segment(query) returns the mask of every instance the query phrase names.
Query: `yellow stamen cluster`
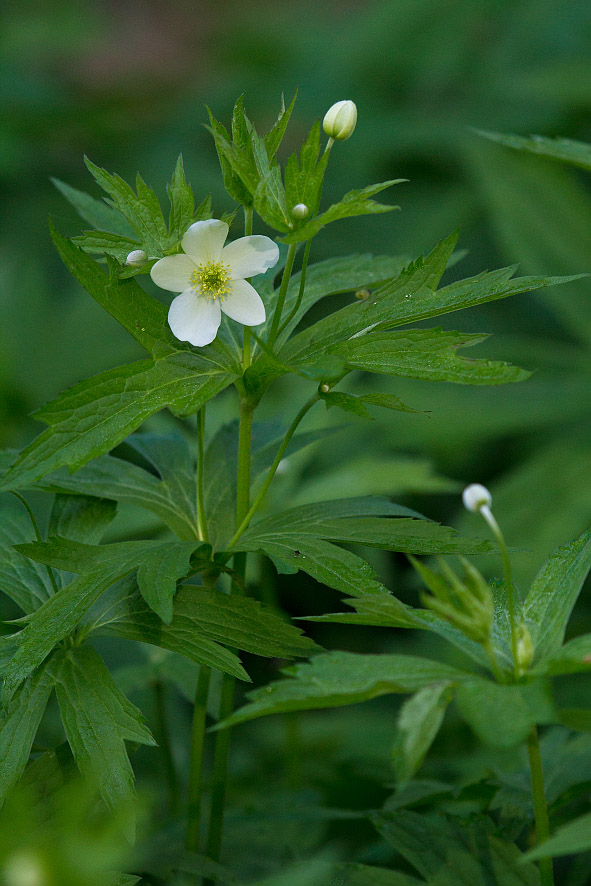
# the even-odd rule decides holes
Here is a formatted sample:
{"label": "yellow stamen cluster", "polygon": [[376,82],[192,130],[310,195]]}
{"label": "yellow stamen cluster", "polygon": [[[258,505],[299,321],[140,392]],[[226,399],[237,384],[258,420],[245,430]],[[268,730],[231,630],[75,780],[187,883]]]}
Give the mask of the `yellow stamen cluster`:
{"label": "yellow stamen cluster", "polygon": [[222,263],[214,261],[200,264],[192,273],[190,279],[192,288],[195,293],[202,295],[214,301],[218,299],[223,301],[225,296],[231,292],[231,270],[229,266]]}

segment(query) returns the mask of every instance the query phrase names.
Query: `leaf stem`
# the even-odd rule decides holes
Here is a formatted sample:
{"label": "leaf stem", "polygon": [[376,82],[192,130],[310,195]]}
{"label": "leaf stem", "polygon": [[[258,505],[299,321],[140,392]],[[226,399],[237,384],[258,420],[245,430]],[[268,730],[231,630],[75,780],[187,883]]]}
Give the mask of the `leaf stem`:
{"label": "leaf stem", "polygon": [[160,679],[153,682],[153,687],[158,733],[158,742],[163,762],[167,782],[170,812],[175,816],[178,810],[178,778],[171,747],[170,736],[166,714],[165,686]]}
{"label": "leaf stem", "polygon": [[297,244],[291,244],[289,247],[279,293],[267,342],[271,348],[278,334],[281,317],[285,302],[289,282],[293,268],[297,248]]}
{"label": "leaf stem", "polygon": [[203,791],[203,767],[205,730],[211,671],[209,667],[201,665],[199,671],[194,704],[191,745],[188,799],[188,815],[186,841],[186,849],[193,852],[198,852],[199,848],[200,823],[201,817],[201,803]]}
{"label": "leaf stem", "polygon": [[306,242],[302,263],[302,267],[300,273],[300,286],[296,302],[291,312],[279,329],[278,335],[280,335],[293,319],[296,316],[302,301],[305,288],[307,267],[311,248],[312,241],[311,239]]}
{"label": "leaf stem", "polygon": [[[11,494],[17,498],[22,504],[26,510],[32,525],[37,541],[42,542],[43,541],[35,515],[26,499],[18,491],[11,490]],[[47,564],[46,568],[54,593],[58,593],[59,589],[52,567]]]}
{"label": "leaf stem", "polygon": [[297,428],[301,421],[310,409],[320,398],[319,394],[316,392],[304,405],[297,414],[288,429],[265,479],[263,485],[254,500],[250,508],[245,514],[228,546],[230,549],[234,545],[247,528],[252,518],[260,506],[265,497],[269,487],[286,450]]}
{"label": "leaf stem", "polygon": [[[528,748],[529,762],[536,829],[536,842],[539,846],[550,837],[549,819],[545,795],[543,771],[537,729],[533,724],[527,742]],[[539,862],[540,882],[541,886],[554,886],[552,858],[541,858]]]}
{"label": "leaf stem", "polygon": [[205,428],[205,412],[206,406],[204,405],[197,411],[197,449],[196,494],[197,522],[198,534],[200,539],[205,542],[209,541],[207,518],[205,506],[204,485],[204,464],[205,448],[204,444]]}
{"label": "leaf stem", "polygon": [[514,672],[514,676],[518,677],[517,630],[515,612],[515,587],[513,582],[511,566],[510,560],[505,540],[501,529],[489,507],[485,505],[480,508],[481,514],[491,529],[497,541],[502,556],[507,592],[507,604],[509,616],[511,637],[511,650]]}

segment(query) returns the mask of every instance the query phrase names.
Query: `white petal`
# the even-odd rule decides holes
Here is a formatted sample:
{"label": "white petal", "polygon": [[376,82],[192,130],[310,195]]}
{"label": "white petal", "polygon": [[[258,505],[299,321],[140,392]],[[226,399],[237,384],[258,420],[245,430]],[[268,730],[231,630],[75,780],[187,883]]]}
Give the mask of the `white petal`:
{"label": "white petal", "polygon": [[223,246],[228,234],[229,227],[226,223],[215,219],[210,219],[196,222],[189,227],[182,240],[182,248],[197,264],[215,261],[219,261]]}
{"label": "white petal", "polygon": [[176,254],[178,255],[168,256],[161,259],[156,262],[151,269],[150,274],[152,279],[156,285],[164,289],[175,292],[182,292],[191,287],[191,275],[196,269],[195,263],[186,255]]}
{"label": "white petal", "polygon": [[225,246],[222,252],[221,261],[230,266],[232,279],[251,277],[263,273],[277,263],[279,256],[279,248],[269,237],[258,235],[241,238]]}
{"label": "white petal", "polygon": [[190,289],[175,298],[171,304],[168,315],[168,321],[173,334],[181,341],[187,341],[196,347],[202,347],[210,343],[215,339],[221,320],[220,302],[198,296]]}
{"label": "white petal", "polygon": [[255,289],[246,280],[233,280],[232,285],[232,292],[227,295],[221,305],[222,311],[233,320],[248,326],[255,326],[264,322],[266,317],[264,304]]}

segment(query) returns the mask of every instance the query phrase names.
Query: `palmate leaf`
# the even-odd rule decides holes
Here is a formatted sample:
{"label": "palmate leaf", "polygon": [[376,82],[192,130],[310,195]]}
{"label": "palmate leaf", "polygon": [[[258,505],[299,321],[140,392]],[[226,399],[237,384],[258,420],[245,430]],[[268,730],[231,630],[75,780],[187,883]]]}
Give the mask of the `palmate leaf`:
{"label": "palmate leaf", "polygon": [[[200,643],[208,644],[213,649],[220,643],[264,657],[289,658],[307,656],[318,649],[314,641],[304,636],[300,630],[264,608],[252,598],[225,595],[221,592],[187,584],[180,588],[175,599],[173,619],[169,625],[163,625],[147,607],[131,581],[127,579],[106,603],[105,612],[89,613],[89,624],[93,632],[132,639],[164,646],[202,664],[210,664],[194,653]],[[238,665],[238,676],[242,679],[249,678]],[[217,646],[224,653],[229,651]]]}
{"label": "palmate leaf", "polygon": [[462,822],[462,827],[452,818],[448,819],[435,815],[421,815],[409,810],[398,812],[381,812],[371,819],[379,832],[394,849],[398,852],[433,886],[539,886],[539,873],[534,865],[523,862],[523,856],[515,844],[501,840],[494,835],[492,822],[487,819]]}
{"label": "palmate leaf", "polygon": [[66,571],[88,576],[98,573],[115,576],[115,581],[136,568],[139,587],[148,605],[168,624],[172,618],[173,599],[178,580],[187,576],[190,571],[198,571],[209,566],[210,546],[197,541],[190,542],[172,541],[139,541],[123,542],[104,545],[88,545],[62,538],[51,538],[46,542],[21,545],[18,550],[32,558]]}
{"label": "palmate leaf", "polygon": [[[51,474],[35,484],[35,488],[51,492],[67,492],[85,496],[104,496],[115,501],[137,505],[157,515],[175,534],[182,541],[198,540],[195,509],[195,471],[187,469],[192,463],[188,446],[182,437],[175,435],[154,436],[141,434],[127,439],[126,443],[144,454],[159,472],[162,480],[140,466],[113,456],[101,456],[72,474],[65,468]],[[160,453],[169,455],[171,462],[167,467],[160,457]],[[156,438],[159,454],[155,456]]]}
{"label": "palmate leaf", "polygon": [[560,138],[549,138],[537,135],[527,137],[477,130],[478,134],[492,141],[523,151],[541,156],[546,158],[560,160],[591,172],[591,145],[583,142]]}
{"label": "palmate leaf", "polygon": [[25,768],[37,730],[53,687],[53,679],[46,669],[40,668],[37,672],[31,675],[6,706],[0,721],[0,802],[19,779]]}
{"label": "palmate leaf", "polygon": [[569,618],[591,565],[591,528],[573,542],[557,549],[548,559],[535,578],[524,603],[524,614],[527,621],[535,651],[534,664],[540,664],[546,657],[556,654],[561,647]]}
{"label": "palmate leaf", "polygon": [[220,724],[222,728],[265,715],[290,711],[334,707],[358,703],[381,695],[393,693],[410,693],[439,682],[459,683],[472,677],[469,673],[428,659],[404,655],[363,655],[345,652],[332,652],[315,656],[310,662],[285,669],[287,678],[248,693],[249,702]]}
{"label": "palmate leaf", "polygon": [[156,361],[145,360],[111,370],[84,381],[63,393],[35,414],[50,427],[21,452],[20,456],[0,483],[0,490],[22,487],[65,465],[74,470],[99,455],[103,454],[121,442],[147,418],[167,406],[179,414],[190,414],[230,384],[234,377],[227,372],[213,367],[209,361],[196,355],[179,353]]}
{"label": "palmate leaf", "polygon": [[371,298],[350,304],[296,335],[278,354],[279,360],[291,366],[304,365],[330,350],[335,344],[371,331],[380,331],[517,294],[568,281],[579,277],[525,277],[512,279],[515,268],[505,268],[453,283],[436,291],[437,286],[456,244],[458,236],[456,232],[443,241],[425,258],[412,263],[395,279],[387,282],[372,294]]}
{"label": "palmate leaf", "polygon": [[342,343],[331,348],[331,352],[345,359],[348,367],[375,373],[403,377],[468,384],[501,384],[526,380],[532,374],[525,370],[500,362],[472,359],[457,356],[457,349],[477,345],[489,336],[446,331],[439,329],[428,329],[398,330],[385,333],[371,333]]}
{"label": "palmate leaf", "polygon": [[[367,497],[321,502],[290,509],[262,520],[247,530],[235,543],[235,550],[261,551],[269,556],[280,571],[301,569],[323,583],[353,596],[379,593],[383,588],[376,580],[373,572],[366,562],[352,553],[339,548],[330,542],[356,543],[410,553],[482,553],[491,550],[490,542],[460,536],[453,529],[422,519],[415,512],[381,499]],[[373,516],[378,514],[390,515],[385,517]]]}
{"label": "palmate leaf", "polygon": [[125,740],[151,745],[155,743],[140,711],[120,692],[98,653],[87,645],[59,653],[52,661],[50,666],[65,732],[79,770],[95,784],[109,808],[115,810],[122,805],[131,809],[134,797],[133,774],[125,746]]}

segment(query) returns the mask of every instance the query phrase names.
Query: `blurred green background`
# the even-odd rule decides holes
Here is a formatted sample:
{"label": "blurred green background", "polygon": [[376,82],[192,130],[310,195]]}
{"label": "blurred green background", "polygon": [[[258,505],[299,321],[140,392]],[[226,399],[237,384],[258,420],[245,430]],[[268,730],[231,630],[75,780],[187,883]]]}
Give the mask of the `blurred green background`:
{"label": "blurred green background", "polygon": [[[139,356],[139,349],[70,277],[52,248],[47,229],[48,214],[64,234],[78,234],[82,225],[49,180],[53,176],[99,196],[82,162],[82,155],[131,181],[138,169],[162,198],[179,150],[198,201],[211,192],[216,216],[234,207],[223,191],[214,148],[204,127],[207,103],[219,120],[228,121],[235,98],[244,92],[247,112],[262,132],[274,122],[282,94],[299,94],[283,153],[296,149],[310,126],[335,101],[349,97],[358,104],[359,122],[353,138],[333,150],[324,195],[327,204],[349,189],[390,178],[409,178],[389,199],[401,204],[402,212],[336,223],[315,240],[313,261],[358,250],[418,256],[460,224],[466,257],[448,273],[451,280],[516,262],[522,273],[570,274],[591,271],[591,178],[584,173],[493,145],[475,133],[476,129],[567,137],[591,142],[591,7],[588,0],[386,0],[277,3],[269,0],[211,2],[104,0],[33,0],[5,5],[0,23],[0,80],[3,104],[0,126],[0,254],[0,446],[19,447],[41,429],[28,413],[77,380]],[[379,380],[379,390],[392,390],[410,405],[429,411],[429,418],[402,414],[380,417],[380,432],[354,419],[325,452],[317,450],[294,462],[278,494],[292,500],[383,492],[472,533],[484,531],[474,516],[460,513],[458,492],[466,482],[484,482],[493,490],[495,513],[515,548],[515,570],[523,589],[552,548],[571,539],[591,522],[591,381],[591,282],[585,281],[444,317],[446,328],[495,333],[478,354],[514,361],[537,372],[527,383],[493,389]],[[372,719],[379,763],[360,754],[368,721],[358,722],[341,749],[315,713],[316,782],[326,786],[324,752],[350,777],[382,780],[391,726],[384,728],[379,704]],[[333,627],[314,635],[327,645],[371,650],[409,643],[390,634]],[[299,576],[282,583],[281,598],[296,616],[338,607],[336,594],[321,599]],[[251,751],[273,771],[273,724],[261,732],[247,728],[236,766],[246,781]],[[376,557],[376,563],[396,592],[413,602],[417,595],[401,561]],[[293,400],[293,412],[303,395],[297,383],[270,396],[264,411]],[[591,605],[582,598],[571,631],[589,630]],[[489,575],[499,571],[495,558],[477,564]],[[338,421],[319,413],[315,423]]]}

